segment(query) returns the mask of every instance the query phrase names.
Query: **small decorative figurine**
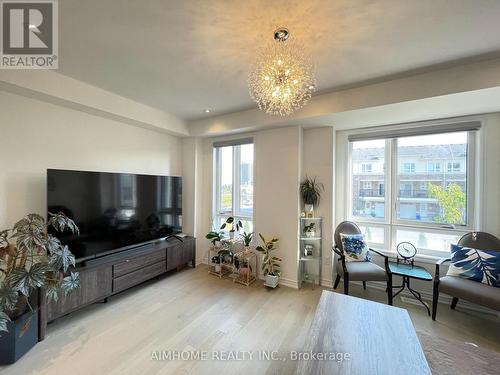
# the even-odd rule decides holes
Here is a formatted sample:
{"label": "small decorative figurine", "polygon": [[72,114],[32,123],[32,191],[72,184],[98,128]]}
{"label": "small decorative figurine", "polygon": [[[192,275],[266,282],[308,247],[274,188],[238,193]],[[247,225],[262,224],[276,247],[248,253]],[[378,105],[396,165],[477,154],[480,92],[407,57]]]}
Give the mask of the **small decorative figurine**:
{"label": "small decorative figurine", "polygon": [[311,244],[306,244],[304,247],[304,256],[308,257],[313,256],[314,248],[315,247]]}

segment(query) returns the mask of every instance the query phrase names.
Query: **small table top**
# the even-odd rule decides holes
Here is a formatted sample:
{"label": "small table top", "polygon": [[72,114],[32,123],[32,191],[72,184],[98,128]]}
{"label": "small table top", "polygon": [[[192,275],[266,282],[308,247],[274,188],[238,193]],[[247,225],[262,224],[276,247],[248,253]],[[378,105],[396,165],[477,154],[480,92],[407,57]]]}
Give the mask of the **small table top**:
{"label": "small table top", "polygon": [[[298,364],[298,374],[409,374],[415,375],[431,374],[428,364],[407,311],[403,309],[354,297],[327,291],[323,291],[310,329],[308,333],[303,353],[344,353],[343,360],[301,360]],[[345,359],[346,352],[349,358]]]}
{"label": "small table top", "polygon": [[423,280],[428,280],[428,281],[432,280],[432,276],[425,268],[418,266],[413,266],[405,264],[393,262],[389,262],[389,268],[391,272],[396,275],[405,276],[412,278]]}

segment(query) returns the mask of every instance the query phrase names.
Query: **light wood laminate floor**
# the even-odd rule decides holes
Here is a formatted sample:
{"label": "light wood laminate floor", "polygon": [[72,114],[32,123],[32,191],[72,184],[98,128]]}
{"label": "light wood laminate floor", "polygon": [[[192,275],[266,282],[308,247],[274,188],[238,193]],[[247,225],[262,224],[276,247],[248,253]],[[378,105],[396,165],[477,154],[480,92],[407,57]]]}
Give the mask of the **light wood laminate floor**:
{"label": "light wood laminate floor", "polygon": [[[256,353],[253,361],[159,361],[151,359],[156,351],[201,351],[279,351],[287,358],[289,351],[301,351],[321,293],[321,288],[306,288],[300,290],[284,287],[269,291],[259,282],[247,287],[208,275],[204,266],[193,269],[186,269],[149,282],[111,298],[107,304],[96,304],[58,320],[49,325],[46,338],[15,364],[1,369],[0,374],[70,374],[74,375],[135,374],[286,374],[295,372],[297,362],[259,360]],[[465,341],[500,351],[500,323],[498,318],[462,310],[451,311],[441,304],[437,322],[433,322],[422,307],[404,304],[397,300],[396,305],[407,308],[417,330]],[[363,291],[361,287],[353,286],[351,294],[385,303],[385,294],[375,290]]]}

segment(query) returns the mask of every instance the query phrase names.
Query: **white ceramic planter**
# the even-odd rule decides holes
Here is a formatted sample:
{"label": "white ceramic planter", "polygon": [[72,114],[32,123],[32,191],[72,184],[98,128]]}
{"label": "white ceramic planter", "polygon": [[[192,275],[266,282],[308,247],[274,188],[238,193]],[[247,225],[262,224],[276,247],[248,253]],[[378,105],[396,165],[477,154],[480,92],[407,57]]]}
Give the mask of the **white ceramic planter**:
{"label": "white ceramic planter", "polygon": [[308,218],[309,217],[313,217],[314,215],[314,206],[309,204],[305,204],[304,206],[305,212]]}
{"label": "white ceramic planter", "polygon": [[265,285],[269,287],[274,288],[278,285],[279,281],[279,277],[278,276],[266,275],[265,278]]}
{"label": "white ceramic planter", "polygon": [[307,231],[306,233],[305,231],[305,236],[309,238],[311,238],[315,237],[315,231]]}

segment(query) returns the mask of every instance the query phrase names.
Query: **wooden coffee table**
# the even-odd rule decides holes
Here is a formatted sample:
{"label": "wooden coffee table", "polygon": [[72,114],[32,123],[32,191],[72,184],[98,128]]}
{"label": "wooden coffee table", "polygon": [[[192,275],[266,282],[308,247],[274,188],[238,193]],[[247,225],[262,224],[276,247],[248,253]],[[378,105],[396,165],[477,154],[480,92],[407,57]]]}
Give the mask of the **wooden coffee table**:
{"label": "wooden coffee table", "polygon": [[[431,374],[430,370],[411,321],[406,310],[383,304],[327,291],[323,291],[303,350],[304,358],[298,362],[298,374],[384,374],[409,374],[414,375]],[[331,353],[340,353],[343,360],[316,360],[318,353],[328,353],[322,357],[332,358]],[[315,352],[316,358],[310,359]]]}

